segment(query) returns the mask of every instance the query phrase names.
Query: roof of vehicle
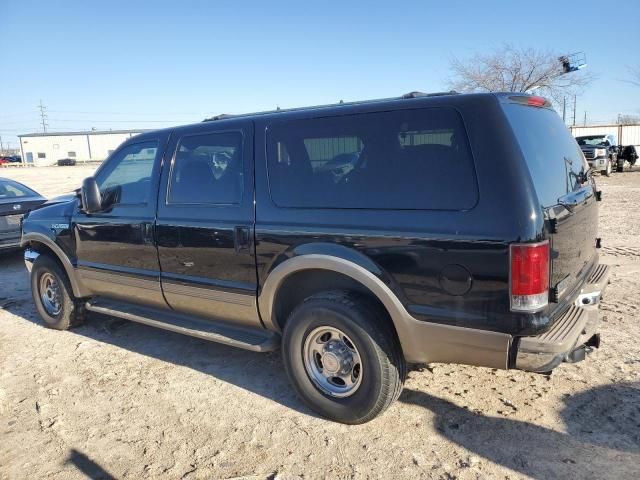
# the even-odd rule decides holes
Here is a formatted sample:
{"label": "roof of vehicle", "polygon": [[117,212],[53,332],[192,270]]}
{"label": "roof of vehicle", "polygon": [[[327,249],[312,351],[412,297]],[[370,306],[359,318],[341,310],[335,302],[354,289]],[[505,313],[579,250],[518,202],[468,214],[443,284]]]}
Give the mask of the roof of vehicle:
{"label": "roof of vehicle", "polygon": [[324,114],[336,114],[344,109],[352,112],[359,107],[392,110],[398,108],[405,108],[411,105],[418,107],[430,103],[441,103],[443,99],[449,98],[459,102],[468,99],[482,97],[486,98],[490,97],[508,101],[509,98],[520,97],[542,100],[541,104],[534,104],[538,107],[550,108],[551,104],[546,100],[536,96],[517,92],[499,92],[462,94],[454,91],[430,93],[415,91],[396,97],[348,102],[340,101],[339,103],[282,109],[240,114],[221,114],[206,119],[202,122],[143,132],[134,138],[128,140],[124,143],[139,142],[159,132],[172,132],[190,128],[197,125],[201,125],[211,122],[232,122],[238,120],[246,120],[259,119],[270,120],[284,115],[297,114],[303,114],[311,112],[320,112]]}

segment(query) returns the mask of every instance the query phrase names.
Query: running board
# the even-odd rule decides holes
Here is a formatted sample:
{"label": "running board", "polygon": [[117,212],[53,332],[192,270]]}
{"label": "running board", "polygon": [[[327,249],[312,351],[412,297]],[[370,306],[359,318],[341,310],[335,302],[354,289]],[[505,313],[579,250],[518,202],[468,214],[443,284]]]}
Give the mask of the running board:
{"label": "running board", "polygon": [[201,319],[173,312],[116,301],[98,298],[86,302],[86,309],[89,311],[119,318],[214,342],[257,352],[264,352],[276,350],[280,342],[280,334],[261,328],[254,328],[231,325],[223,322]]}

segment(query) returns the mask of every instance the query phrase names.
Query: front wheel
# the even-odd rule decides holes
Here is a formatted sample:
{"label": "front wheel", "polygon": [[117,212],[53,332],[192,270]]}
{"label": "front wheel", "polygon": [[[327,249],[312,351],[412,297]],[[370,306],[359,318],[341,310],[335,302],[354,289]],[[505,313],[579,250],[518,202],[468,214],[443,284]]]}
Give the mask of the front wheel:
{"label": "front wheel", "polygon": [[31,275],[31,284],[32,294],[37,310],[47,327],[59,330],[64,330],[82,323],[84,311],[82,304],[74,296],[66,274],[60,265],[52,258],[46,255],[40,255],[33,264]]}
{"label": "front wheel", "polygon": [[602,174],[608,177],[611,175],[612,171],[611,161],[609,159],[606,164],[605,170],[602,170]]}
{"label": "front wheel", "polygon": [[400,394],[406,373],[406,365],[396,338],[384,311],[366,297],[349,292],[333,291],[314,295],[308,298],[292,312],[286,324],[282,345],[284,364],[288,377],[299,395],[312,409],[323,416],[342,423],[355,424],[365,423],[383,412]]}

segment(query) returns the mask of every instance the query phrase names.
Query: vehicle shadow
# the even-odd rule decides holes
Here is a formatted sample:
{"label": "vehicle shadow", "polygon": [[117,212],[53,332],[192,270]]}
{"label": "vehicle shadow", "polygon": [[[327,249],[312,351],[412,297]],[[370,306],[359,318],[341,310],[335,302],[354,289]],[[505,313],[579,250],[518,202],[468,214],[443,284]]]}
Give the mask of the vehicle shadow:
{"label": "vehicle shadow", "polygon": [[[279,352],[257,353],[199,339],[152,327],[91,312],[87,317],[85,324],[72,330],[75,334],[172,364],[184,366],[217,379],[255,393],[306,415],[317,417],[315,413],[306,407],[296,396],[287,379]],[[29,298],[9,306],[5,309],[45,329]],[[52,330],[52,335],[59,333]]]}
{"label": "vehicle shadow", "polygon": [[566,433],[516,419],[479,414],[422,391],[405,389],[400,398],[401,402],[417,405],[429,410],[435,415],[434,426],[443,436],[477,456],[534,478],[573,478],[578,464],[582,473],[589,472],[586,478],[639,478],[640,471],[640,384],[610,384],[569,396],[564,401],[561,417],[565,425]]}
{"label": "vehicle shadow", "polygon": [[[316,417],[317,415],[298,400],[286,377],[279,352],[267,353],[256,353],[202,340],[115,318],[92,313],[88,315],[85,325],[73,329],[73,333],[173,364],[185,366],[260,395],[305,414]],[[0,308],[19,316],[45,329],[34,307],[31,297],[28,274],[25,269],[21,251],[0,254]]]}

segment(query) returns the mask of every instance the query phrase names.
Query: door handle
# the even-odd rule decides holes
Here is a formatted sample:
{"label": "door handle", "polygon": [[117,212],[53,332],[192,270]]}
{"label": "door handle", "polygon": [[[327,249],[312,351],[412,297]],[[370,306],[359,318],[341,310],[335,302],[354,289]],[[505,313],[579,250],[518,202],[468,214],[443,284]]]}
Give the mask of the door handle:
{"label": "door handle", "polygon": [[243,251],[250,251],[251,243],[251,232],[250,227],[244,226],[236,226],[234,229],[234,236],[235,250],[237,254]]}

